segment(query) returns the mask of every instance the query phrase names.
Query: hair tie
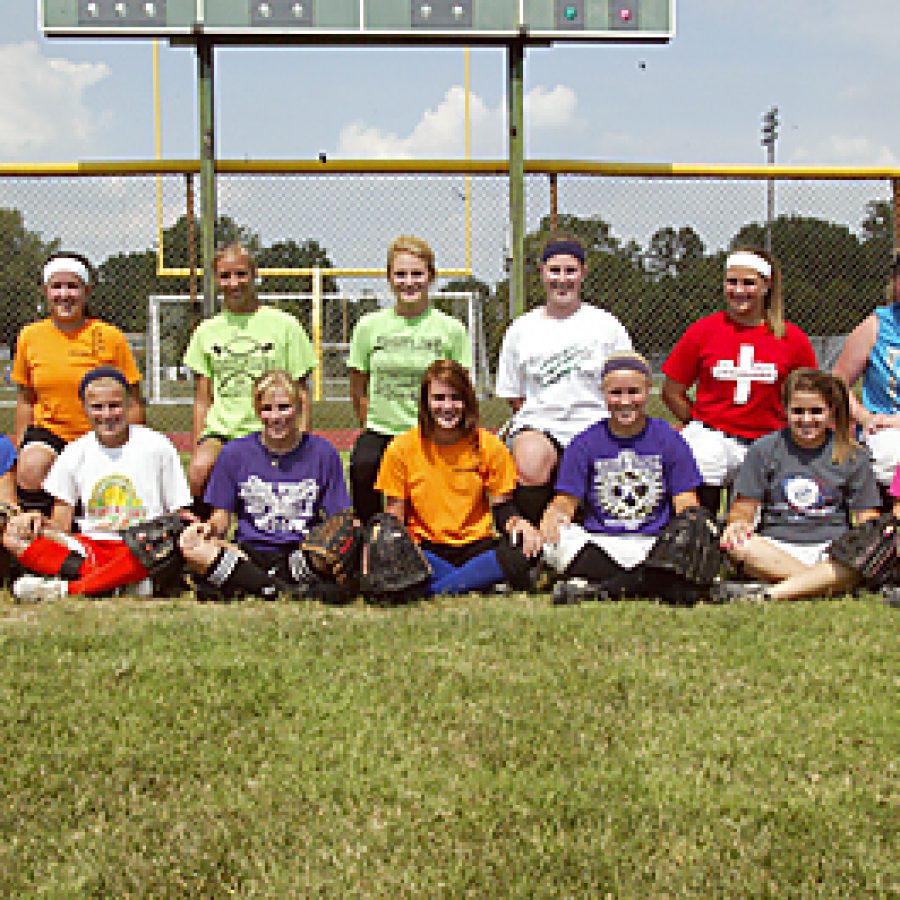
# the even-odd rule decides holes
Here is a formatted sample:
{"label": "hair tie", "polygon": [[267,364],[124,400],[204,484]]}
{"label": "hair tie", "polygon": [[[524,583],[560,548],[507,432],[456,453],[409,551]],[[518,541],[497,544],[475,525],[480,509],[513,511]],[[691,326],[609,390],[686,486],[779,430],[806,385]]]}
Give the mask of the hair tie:
{"label": "hair tie", "polygon": [[541,262],[543,263],[553,256],[562,255],[570,255],[578,259],[581,264],[585,265],[585,251],[581,244],[572,240],[559,239],[561,240],[552,240],[545,245],[541,257]]}
{"label": "hair tie", "polygon": [[767,279],[771,277],[772,267],[768,261],[756,253],[751,251],[737,251],[727,256],[725,270],[734,267],[743,267],[752,269]]}
{"label": "hair tie", "polygon": [[123,373],[118,368],[106,365],[99,366],[87,372],[83,377],[79,385],[78,394],[83,403],[86,391],[90,384],[99,379],[104,378],[109,378],[118,382],[127,392],[128,386],[127,381]]}
{"label": "hair tie", "polygon": [[90,272],[83,262],[73,257],[60,256],[53,258],[46,263],[42,271],[42,283],[46,285],[53,276],[61,272],[70,273],[76,275],[85,285],[89,285],[91,282]]}

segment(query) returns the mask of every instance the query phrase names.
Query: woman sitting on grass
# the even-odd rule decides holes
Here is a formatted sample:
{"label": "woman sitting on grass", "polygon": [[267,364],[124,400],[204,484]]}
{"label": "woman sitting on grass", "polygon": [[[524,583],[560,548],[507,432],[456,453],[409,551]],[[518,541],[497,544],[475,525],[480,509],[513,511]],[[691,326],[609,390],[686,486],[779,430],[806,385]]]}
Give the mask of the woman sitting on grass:
{"label": "woman sitting on grass", "polygon": [[803,369],[792,371],[785,384],[783,397],[789,426],[759,439],[750,447],[735,483],[735,495],[720,544],[742,571],[763,583],[723,582],[714,589],[719,599],[761,599],[786,600],[851,591],[860,580],[855,572],[829,559],[828,546],[851,526],[851,516],[857,525],[877,516],[880,496],[868,454],[851,439],[848,391],[842,380],[819,370]]}
{"label": "woman sitting on grass", "polygon": [[456,594],[486,589],[507,580],[517,590],[530,587],[530,562],[538,557],[542,543],[538,532],[517,510],[511,500],[516,481],[515,465],[509,451],[495,435],[478,427],[479,407],[469,376],[461,364],[447,359],[432,362],[421,381],[418,426],[395,438],[386,448],[375,487],[386,496],[385,510],[404,522],[432,565],[433,575],[426,588],[429,595]]}
{"label": "woman sitting on grass", "polygon": [[[687,443],[666,421],[646,416],[652,380],[651,367],[645,358],[631,351],[611,354],[601,370],[601,387],[610,415],[578,434],[564,451],[556,484],[556,495],[544,514],[540,527],[545,541],[544,556],[548,563],[569,580],[559,582],[554,589],[554,603],[573,603],[581,600],[655,596],[672,602],[691,603],[701,598],[701,591],[673,574],[652,569],[643,564],[672,515],[698,504],[696,490],[702,479]],[[583,513],[583,526],[573,522],[579,508]]]}
{"label": "woman sitting on grass", "polygon": [[[333,514],[351,507],[339,454],[327,440],[302,430],[304,390],[303,383],[284,370],[276,369],[257,377],[252,389],[252,404],[262,424],[262,430],[228,442],[217,456],[203,499],[213,510],[206,532],[190,531],[188,546],[181,545],[189,563],[207,572],[199,591],[202,596],[210,585],[223,596],[245,593],[274,597],[278,587],[334,600],[331,583],[323,587],[302,568],[302,555],[294,553],[312,525]],[[230,533],[234,518],[237,524],[235,538],[241,554],[216,542]]]}

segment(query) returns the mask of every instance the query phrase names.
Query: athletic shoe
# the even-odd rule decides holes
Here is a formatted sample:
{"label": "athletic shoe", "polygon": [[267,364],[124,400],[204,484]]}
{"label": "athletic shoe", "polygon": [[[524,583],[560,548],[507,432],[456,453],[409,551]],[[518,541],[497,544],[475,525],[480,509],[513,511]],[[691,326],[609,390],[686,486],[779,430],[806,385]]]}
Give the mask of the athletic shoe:
{"label": "athletic shoe", "polygon": [[13,585],[13,594],[16,599],[22,602],[54,601],[68,597],[68,582],[60,579],[48,578],[35,575],[23,575],[16,580]]}
{"label": "athletic shoe", "polygon": [[889,585],[882,588],[882,595],[884,604],[890,607],[896,608],[900,608],[900,586],[891,586]]}
{"label": "athletic shoe", "polygon": [[759,602],[771,600],[768,585],[760,582],[746,581],[718,581],[713,583],[710,592],[710,602],[721,604],[740,601]]}
{"label": "athletic shoe", "polygon": [[601,589],[599,585],[582,578],[572,578],[567,580],[559,581],[554,585],[552,598],[554,605],[570,605],[588,601],[609,599],[608,595]]}

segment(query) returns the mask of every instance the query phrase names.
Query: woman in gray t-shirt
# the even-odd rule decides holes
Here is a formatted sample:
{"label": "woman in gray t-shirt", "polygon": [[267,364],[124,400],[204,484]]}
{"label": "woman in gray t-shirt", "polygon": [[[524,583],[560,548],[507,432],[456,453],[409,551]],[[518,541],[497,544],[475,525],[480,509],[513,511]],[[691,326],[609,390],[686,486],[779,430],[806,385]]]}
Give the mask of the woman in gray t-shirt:
{"label": "woman in gray t-shirt", "polygon": [[785,383],[784,402],[789,427],[760,438],[749,449],[734,485],[735,496],[722,537],[723,550],[750,575],[763,584],[725,583],[717,590],[722,600],[748,595],[781,600],[845,592],[856,586],[859,576],[828,558],[829,545],[853,525],[877,517],[880,497],[867,452],[851,440],[848,392],[842,381],[821,371],[803,368],[793,371]]}

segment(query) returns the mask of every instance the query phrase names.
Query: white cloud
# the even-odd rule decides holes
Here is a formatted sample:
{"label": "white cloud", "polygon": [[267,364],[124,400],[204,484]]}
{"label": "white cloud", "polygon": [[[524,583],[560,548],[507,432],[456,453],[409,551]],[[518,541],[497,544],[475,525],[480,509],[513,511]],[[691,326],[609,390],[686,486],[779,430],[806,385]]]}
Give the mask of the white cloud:
{"label": "white cloud", "polygon": [[575,113],[578,101],[575,93],[569,86],[557,85],[549,89],[540,85],[530,91],[525,99],[525,115],[526,127],[530,129],[551,131],[568,127],[575,121]]}
{"label": "white cloud", "polygon": [[[450,87],[436,108],[427,109],[408,135],[401,135],[358,120],[347,125],[340,131],[335,156],[346,158],[384,159],[461,158],[464,154],[465,95],[463,86]],[[525,98],[526,128],[530,131],[550,132],[570,128],[574,121],[578,98],[572,89],[561,84],[550,88],[537,86]],[[474,92],[470,98],[473,157],[499,156],[505,152],[505,108],[501,106],[491,108]]]}
{"label": "white cloud", "polygon": [[801,165],[840,165],[888,167],[896,167],[900,162],[897,155],[886,145],[861,136],[832,135],[814,147],[801,145],[790,154],[789,163]]}
{"label": "white cloud", "polygon": [[85,102],[85,91],[111,74],[107,65],[100,63],[74,63],[64,59],[43,56],[36,42],[0,45],[0,151],[8,156],[37,152],[56,144],[58,157],[71,156],[64,149],[67,145],[85,143],[103,124],[106,118],[90,109]]}

